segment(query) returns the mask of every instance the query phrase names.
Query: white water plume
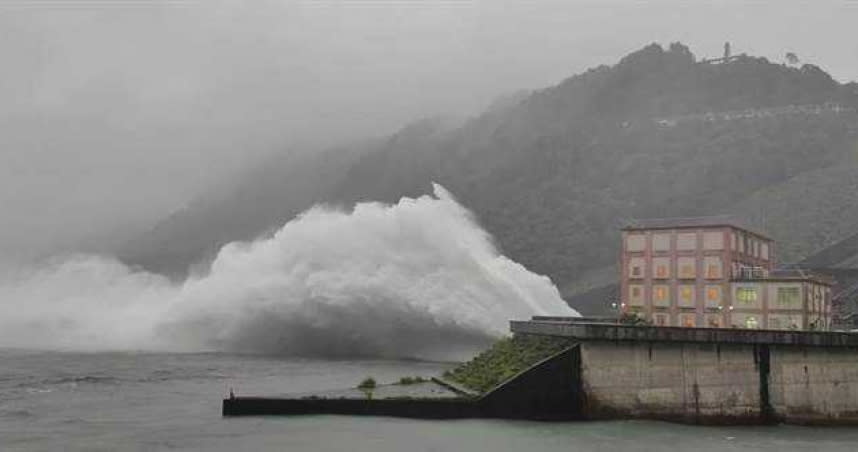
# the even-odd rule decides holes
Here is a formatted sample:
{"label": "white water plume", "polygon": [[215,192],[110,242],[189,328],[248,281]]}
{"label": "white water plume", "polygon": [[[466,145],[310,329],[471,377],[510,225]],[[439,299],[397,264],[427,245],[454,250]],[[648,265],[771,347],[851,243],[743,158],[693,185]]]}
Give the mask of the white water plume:
{"label": "white water plume", "polygon": [[79,256],[56,261],[33,272],[19,273],[0,285],[0,346],[83,350],[128,349],[197,351],[214,350],[322,356],[364,356],[446,358],[462,355],[507,332],[508,320],[542,314],[577,315],[561,298],[548,277],[537,275],[498,253],[489,235],[476,224],[468,211],[440,186],[434,186],[434,196],[401,199],[397,204],[359,203],[351,212],[316,206],[285,225],[271,236],[251,242],[230,243],[220,250],[207,274],[175,284],[160,276],[130,268],[111,258]]}

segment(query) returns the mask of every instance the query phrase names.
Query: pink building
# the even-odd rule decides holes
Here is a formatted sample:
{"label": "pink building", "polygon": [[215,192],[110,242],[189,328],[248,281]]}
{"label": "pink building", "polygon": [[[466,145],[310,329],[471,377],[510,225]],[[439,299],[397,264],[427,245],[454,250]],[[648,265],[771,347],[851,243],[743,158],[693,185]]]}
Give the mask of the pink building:
{"label": "pink building", "polygon": [[703,217],[636,220],[622,230],[621,280],[621,310],[625,313],[635,314],[659,326],[766,329],[813,329],[826,330],[830,328],[831,280],[799,270],[774,271],[773,241],[765,235],[738,225],[728,217]]}

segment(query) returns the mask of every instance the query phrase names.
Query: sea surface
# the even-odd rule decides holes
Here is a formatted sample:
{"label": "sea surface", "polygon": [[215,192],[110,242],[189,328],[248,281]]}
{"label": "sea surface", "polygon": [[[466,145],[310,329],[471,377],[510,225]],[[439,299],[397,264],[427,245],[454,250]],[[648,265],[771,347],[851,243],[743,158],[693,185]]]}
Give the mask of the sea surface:
{"label": "sea surface", "polygon": [[713,451],[759,450],[768,451],[858,451],[858,428],[814,428],[790,426],[748,427],[701,427],[638,421],[548,423],[515,421],[481,420],[428,421],[390,418],[327,416],[221,418],[220,403],[231,387],[239,395],[270,395],[319,391],[352,387],[369,375],[381,382],[392,382],[405,375],[434,375],[452,364],[405,361],[330,361],[221,354],[69,353],[0,350],[0,451],[149,451],[172,450],[220,451],[356,451],[381,452],[404,451],[653,451],[670,450]]}

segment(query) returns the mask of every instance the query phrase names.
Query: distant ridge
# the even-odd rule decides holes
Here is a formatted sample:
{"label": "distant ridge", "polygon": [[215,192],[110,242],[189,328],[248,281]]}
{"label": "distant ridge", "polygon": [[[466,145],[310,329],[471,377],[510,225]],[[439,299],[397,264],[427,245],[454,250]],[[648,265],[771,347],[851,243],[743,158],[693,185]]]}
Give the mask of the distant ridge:
{"label": "distant ridge", "polygon": [[858,233],[851,236],[821,250],[811,255],[800,261],[799,265],[806,267],[815,268],[827,267],[828,268],[858,268]]}

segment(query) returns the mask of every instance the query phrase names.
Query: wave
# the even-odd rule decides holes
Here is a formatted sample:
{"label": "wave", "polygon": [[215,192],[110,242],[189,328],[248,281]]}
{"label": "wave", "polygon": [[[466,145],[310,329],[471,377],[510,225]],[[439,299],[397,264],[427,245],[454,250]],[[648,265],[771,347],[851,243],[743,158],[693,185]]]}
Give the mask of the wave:
{"label": "wave", "polygon": [[0,287],[0,346],[79,350],[218,351],[342,357],[412,357],[437,360],[463,355],[506,333],[509,319],[540,315],[577,315],[563,300],[548,277],[537,275],[497,252],[491,238],[447,191],[435,184],[433,197],[403,198],[396,204],[359,203],[350,211],[317,205],[284,225],[272,235],[253,241],[227,244],[218,252],[207,273],[175,284],[164,277],[127,266],[108,256],[75,256],[54,259],[45,266],[16,274]]}
{"label": "wave", "polygon": [[35,418],[36,416],[34,413],[28,410],[20,409],[10,409],[8,410],[0,409],[0,418],[19,419],[24,419]]}
{"label": "wave", "polygon": [[14,388],[22,389],[29,393],[42,393],[53,392],[53,387],[60,386],[65,386],[76,387],[79,385],[118,385],[123,381],[117,377],[94,375],[72,375],[70,376],[49,377],[40,379],[30,378],[10,386]]}

